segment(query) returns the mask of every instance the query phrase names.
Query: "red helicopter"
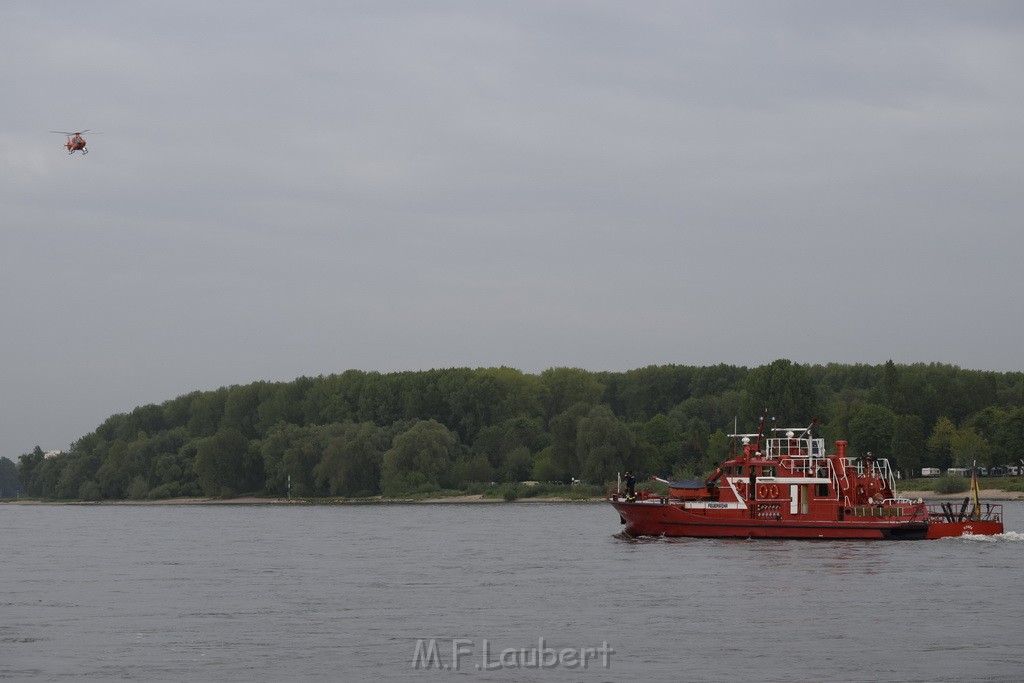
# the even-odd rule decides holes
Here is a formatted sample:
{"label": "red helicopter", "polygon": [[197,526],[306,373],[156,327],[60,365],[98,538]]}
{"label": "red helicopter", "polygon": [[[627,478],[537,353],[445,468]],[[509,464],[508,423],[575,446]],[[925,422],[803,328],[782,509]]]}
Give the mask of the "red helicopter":
{"label": "red helicopter", "polygon": [[67,140],[64,146],[68,151],[69,155],[80,150],[84,154],[88,153],[85,140],[82,136],[82,133],[89,132],[90,128],[82,131],[78,132],[50,131],[54,133],[67,135]]}

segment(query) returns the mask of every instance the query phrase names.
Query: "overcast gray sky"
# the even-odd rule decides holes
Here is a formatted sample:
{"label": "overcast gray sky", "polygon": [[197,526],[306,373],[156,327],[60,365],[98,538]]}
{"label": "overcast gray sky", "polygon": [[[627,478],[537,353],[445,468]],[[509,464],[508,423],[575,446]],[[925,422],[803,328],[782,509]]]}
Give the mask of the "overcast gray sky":
{"label": "overcast gray sky", "polygon": [[[0,457],[66,447],[112,414],[200,389],[361,369],[387,371],[508,365],[532,373],[559,366],[619,371],[657,363],[758,365],[783,357],[801,363],[944,362],[971,369],[1022,370],[1024,243],[1024,2],[502,1],[74,2],[7,0],[0,5]],[[69,157],[52,131],[85,129],[90,155]]]}

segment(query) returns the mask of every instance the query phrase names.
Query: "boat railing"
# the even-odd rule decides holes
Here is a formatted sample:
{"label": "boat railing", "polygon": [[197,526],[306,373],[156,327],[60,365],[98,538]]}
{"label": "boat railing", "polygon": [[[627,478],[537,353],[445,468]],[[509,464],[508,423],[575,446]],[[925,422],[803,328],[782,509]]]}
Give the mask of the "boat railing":
{"label": "boat railing", "polygon": [[[860,517],[883,517],[883,518],[912,516],[916,518],[921,514],[918,505],[908,500],[887,499],[881,503],[852,505],[849,510],[849,514]],[[925,519],[922,514],[922,521]]]}
{"label": "boat railing", "polygon": [[882,479],[888,485],[890,490],[895,490],[896,484],[892,469],[889,465],[887,458],[859,458],[843,457],[840,464],[845,470],[848,468],[853,470],[858,476],[877,477]]}
{"label": "boat railing", "polygon": [[801,456],[811,458],[825,457],[824,439],[788,437],[774,437],[766,440],[766,447],[765,454],[768,459],[779,459],[785,457],[797,457]]}
{"label": "boat railing", "polygon": [[830,461],[823,457],[785,457],[780,460],[780,468],[785,471],[791,473],[819,479],[828,479],[834,482],[836,481],[836,473]]}
{"label": "boat railing", "polygon": [[1003,505],[996,503],[983,503],[975,504],[968,497],[961,502],[952,501],[926,504],[930,519],[936,522],[955,522],[982,521],[1003,522]]}

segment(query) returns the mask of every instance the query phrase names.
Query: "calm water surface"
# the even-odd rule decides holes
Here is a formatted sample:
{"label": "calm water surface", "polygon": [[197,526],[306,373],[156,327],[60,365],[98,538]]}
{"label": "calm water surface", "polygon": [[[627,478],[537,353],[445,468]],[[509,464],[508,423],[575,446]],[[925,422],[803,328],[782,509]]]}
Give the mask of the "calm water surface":
{"label": "calm water surface", "polygon": [[[85,680],[184,681],[368,680],[617,681],[646,677],[676,681],[1019,681],[1024,679],[1024,575],[1024,502],[1005,503],[1008,533],[999,538],[906,542],[838,542],[679,540],[630,541],[619,537],[618,516],[605,504],[370,505],[366,506],[92,506],[0,505],[0,678],[21,681]],[[597,652],[605,642],[612,651],[605,663]]]}

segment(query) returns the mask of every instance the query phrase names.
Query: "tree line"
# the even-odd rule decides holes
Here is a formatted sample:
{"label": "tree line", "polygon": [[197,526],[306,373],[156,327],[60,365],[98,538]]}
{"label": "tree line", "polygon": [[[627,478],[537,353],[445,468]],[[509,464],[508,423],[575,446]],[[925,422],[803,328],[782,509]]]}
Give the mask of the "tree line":
{"label": "tree line", "polygon": [[313,497],[400,496],[448,489],[467,490],[482,483],[530,480],[605,483],[626,469],[673,478],[702,477],[727,455],[734,423],[741,432],[753,430],[766,407],[780,427],[805,426],[817,418],[816,433],[827,440],[848,439],[851,453],[887,457],[908,474],[925,466],[996,465],[1015,461],[1024,436],[1024,374],[965,370],[946,364],[802,365],[783,359],[761,367],[664,365],[619,372],[598,372],[556,367],[535,375],[508,368],[458,368],[384,374],[355,370],[279,383],[262,382],[198,391],[111,417],[59,455],[48,457],[39,448],[20,456],[16,473],[23,495],[49,499],[156,499],[185,496],[229,497],[244,494]]}

